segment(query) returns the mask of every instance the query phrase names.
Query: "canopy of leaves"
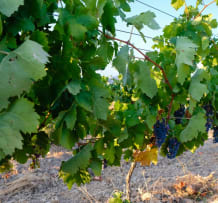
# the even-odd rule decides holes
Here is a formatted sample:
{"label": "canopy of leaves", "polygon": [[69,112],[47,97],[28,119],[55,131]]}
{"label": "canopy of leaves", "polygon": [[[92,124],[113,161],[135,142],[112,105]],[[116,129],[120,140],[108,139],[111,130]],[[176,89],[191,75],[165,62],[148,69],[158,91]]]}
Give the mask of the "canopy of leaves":
{"label": "canopy of leaves", "polygon": [[[184,13],[163,29],[163,35],[154,38],[153,51],[145,53],[137,48],[132,36],[125,39],[118,39],[116,22],[121,21],[136,28],[145,43],[144,28],[157,29],[161,28],[155,20],[155,13],[148,11],[131,17],[127,14],[131,9],[131,3],[135,0],[64,0],[62,5],[58,0],[41,0],[23,1],[1,0],[0,5],[0,169],[9,167],[8,161],[12,158],[24,164],[29,158],[33,159],[33,163],[38,163],[37,157],[46,155],[51,144],[59,145],[71,151],[73,155],[71,159],[62,163],[60,175],[69,188],[75,183],[80,185],[90,181],[89,167],[97,175],[101,174],[102,162],[105,158],[110,166],[120,166],[121,156],[126,160],[135,160],[140,162],[144,165],[156,164],[158,150],[156,146],[158,135],[154,134],[155,123],[162,120],[163,128],[167,129],[168,134],[161,148],[162,155],[166,155],[168,150],[168,142],[171,137],[176,137],[180,144],[177,155],[181,154],[186,150],[191,150],[203,144],[207,137],[205,122],[210,121],[211,128],[217,127],[218,121],[215,113],[218,105],[217,93],[218,39],[212,34],[218,25],[217,21],[210,15],[203,15],[199,10],[204,2],[197,0],[195,8],[186,4]],[[108,79],[100,74],[108,65],[116,68],[121,75],[117,79]],[[182,0],[172,0],[171,4],[176,9],[181,9],[186,2]],[[206,119],[205,106],[210,105],[213,113],[208,114],[210,119]],[[180,118],[175,117],[180,107],[185,107]],[[49,134],[48,129],[53,128]]]}

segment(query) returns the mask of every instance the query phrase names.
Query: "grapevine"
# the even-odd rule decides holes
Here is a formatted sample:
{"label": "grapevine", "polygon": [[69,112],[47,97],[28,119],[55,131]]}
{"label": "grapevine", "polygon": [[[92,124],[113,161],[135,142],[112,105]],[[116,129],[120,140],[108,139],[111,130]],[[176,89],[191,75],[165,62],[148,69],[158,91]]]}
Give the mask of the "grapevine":
{"label": "grapevine", "polygon": [[[0,156],[0,167],[9,170],[12,165],[10,160],[15,160],[23,164],[32,158],[32,167],[40,167],[40,157],[45,157],[53,143],[72,151],[73,156],[68,160],[61,163],[59,176],[70,188],[74,184],[81,185],[90,181],[90,168],[97,176],[101,174],[102,166],[119,166],[123,156],[125,160],[138,161],[146,165],[157,163],[158,147],[161,147],[161,155],[173,158],[188,150],[193,151],[208,139],[208,129],[214,129],[214,142],[217,142],[217,109],[218,103],[217,96],[218,38],[212,34],[218,26],[217,20],[204,13],[207,7],[218,2],[214,1],[206,5],[200,10],[203,1],[197,1],[196,6],[186,6],[183,14],[163,28],[163,34],[154,38],[153,50],[146,53],[135,45],[132,35],[135,29],[145,42],[144,27],[155,30],[160,29],[155,14],[151,11],[146,11],[134,16],[128,17],[134,0],[74,0],[32,0],[7,1],[3,0],[0,3]],[[117,34],[117,19],[121,19],[127,26],[131,26],[131,31],[128,39],[120,39]],[[109,79],[101,75],[99,71],[104,70],[108,65],[112,65],[119,73],[118,79]],[[177,10],[185,5],[185,0],[173,0],[171,5]],[[136,57],[135,52],[142,56]]]}

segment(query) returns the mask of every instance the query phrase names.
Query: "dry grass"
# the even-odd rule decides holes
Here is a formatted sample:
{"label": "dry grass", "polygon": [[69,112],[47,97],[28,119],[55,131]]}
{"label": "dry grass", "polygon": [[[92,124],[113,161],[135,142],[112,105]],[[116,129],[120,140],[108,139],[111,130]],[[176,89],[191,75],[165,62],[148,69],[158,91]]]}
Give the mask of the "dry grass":
{"label": "dry grass", "polygon": [[152,185],[149,190],[139,190],[140,196],[141,196],[141,200],[147,202],[152,202],[156,200],[161,198],[162,201],[178,201],[182,199],[190,199],[194,201],[204,200],[205,199],[209,199],[210,197],[210,202],[217,203],[218,203],[218,190],[218,179],[215,179],[212,172],[209,176],[205,177],[199,176],[190,173],[180,177],[177,177],[174,183],[167,183],[166,180],[160,178],[154,183]]}

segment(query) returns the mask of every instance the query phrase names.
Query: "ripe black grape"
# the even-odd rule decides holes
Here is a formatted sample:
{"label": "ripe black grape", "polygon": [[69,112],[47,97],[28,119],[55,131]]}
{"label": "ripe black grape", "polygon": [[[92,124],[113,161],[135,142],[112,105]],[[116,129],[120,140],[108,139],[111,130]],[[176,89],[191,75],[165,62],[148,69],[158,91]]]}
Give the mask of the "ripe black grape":
{"label": "ripe black grape", "polygon": [[218,143],[218,127],[216,126],[212,129],[214,130],[213,135],[213,139],[214,137],[213,141],[214,143]]}
{"label": "ripe black grape", "polygon": [[164,118],[161,123],[159,120],[155,123],[154,128],[154,134],[156,138],[156,145],[159,147],[163,144],[166,138],[167,132],[168,132],[166,124]]}
{"label": "ripe black grape", "polygon": [[214,119],[212,119],[214,111],[213,110],[213,106],[210,104],[206,104],[208,105],[204,105],[203,108],[205,109],[206,113],[207,121],[205,126],[206,128],[207,133],[212,126],[213,120]]}
{"label": "ripe black grape", "polygon": [[176,157],[180,144],[180,142],[175,138],[170,138],[168,142],[167,152],[168,150],[167,157],[170,159],[172,159]]}
{"label": "ripe black grape", "polygon": [[209,116],[213,116],[213,112],[214,114],[213,110],[213,106],[210,104],[206,104],[208,105],[204,105],[203,108],[204,108],[206,112],[206,116],[209,117]]}
{"label": "ripe black grape", "polygon": [[174,116],[176,117],[175,122],[177,124],[181,124],[181,118],[184,117],[185,113],[185,108],[182,104],[178,110],[174,112]]}

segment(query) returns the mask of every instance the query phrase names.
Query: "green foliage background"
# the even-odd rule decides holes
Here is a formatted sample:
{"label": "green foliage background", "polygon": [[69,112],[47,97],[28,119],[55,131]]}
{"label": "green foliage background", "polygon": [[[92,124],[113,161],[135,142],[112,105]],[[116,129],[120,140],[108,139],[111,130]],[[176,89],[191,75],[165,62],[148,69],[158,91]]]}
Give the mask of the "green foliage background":
{"label": "green foliage background", "polygon": [[[90,181],[90,176],[87,169],[91,168],[97,176],[101,173],[102,160],[106,159],[109,165],[119,166],[122,154],[126,160],[132,160],[132,153],[136,150],[144,150],[149,145],[154,147],[153,126],[157,119],[168,117],[170,129],[168,137],[161,150],[162,155],[166,155],[167,144],[169,137],[176,137],[181,143],[177,156],[187,150],[193,151],[207,140],[207,135],[205,127],[206,119],[203,105],[211,103],[216,111],[217,104],[218,54],[218,39],[212,37],[212,30],[218,26],[217,21],[210,15],[199,15],[198,6],[203,2],[198,0],[195,7],[190,6],[185,8],[185,13],[163,29],[163,35],[155,38],[154,51],[148,53],[144,60],[140,60],[134,57],[133,46],[128,42],[119,49],[119,39],[115,39],[116,33],[115,25],[119,16],[128,25],[135,27],[143,38],[142,27],[147,26],[152,29],[158,29],[159,25],[155,20],[155,14],[149,11],[127,18],[125,14],[131,10],[130,3],[135,0],[65,0],[61,1],[53,0],[16,0],[0,0],[0,170],[5,170],[10,166],[9,162],[12,158],[19,162],[24,164],[30,157],[35,164],[40,156],[44,157],[49,150],[51,144],[60,145],[72,151],[73,157],[61,165],[60,175],[70,188],[75,182],[79,185]],[[111,83],[105,78],[99,75],[96,70],[104,70],[110,62],[120,72],[120,79]],[[183,119],[181,125],[175,125],[173,114],[182,104],[187,108],[191,119]],[[172,5],[176,10],[186,3],[182,0],[172,0]],[[54,133],[48,134],[48,128],[55,125]],[[217,119],[215,113],[213,126],[217,126]],[[87,141],[87,135],[92,136]],[[77,145],[81,146],[72,150]]]}

